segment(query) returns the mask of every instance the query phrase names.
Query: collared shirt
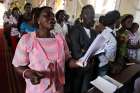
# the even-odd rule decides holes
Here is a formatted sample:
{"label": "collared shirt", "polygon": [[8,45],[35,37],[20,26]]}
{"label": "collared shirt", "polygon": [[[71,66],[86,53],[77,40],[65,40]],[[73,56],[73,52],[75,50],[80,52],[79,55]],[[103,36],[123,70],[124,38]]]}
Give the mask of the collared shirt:
{"label": "collared shirt", "polygon": [[107,27],[106,27],[101,34],[103,35],[106,40],[105,47],[104,46],[105,55],[108,59],[110,61],[114,61],[116,56],[117,42],[115,36],[114,37],[112,33],[113,31],[111,28]]}
{"label": "collared shirt", "polygon": [[60,24],[56,23],[54,29],[55,34],[56,33],[60,33],[65,37],[68,32],[68,28],[66,23],[63,23],[63,27],[60,26]]}
{"label": "collared shirt", "polygon": [[89,38],[91,37],[90,33],[90,29],[88,29],[84,27],[84,29]]}

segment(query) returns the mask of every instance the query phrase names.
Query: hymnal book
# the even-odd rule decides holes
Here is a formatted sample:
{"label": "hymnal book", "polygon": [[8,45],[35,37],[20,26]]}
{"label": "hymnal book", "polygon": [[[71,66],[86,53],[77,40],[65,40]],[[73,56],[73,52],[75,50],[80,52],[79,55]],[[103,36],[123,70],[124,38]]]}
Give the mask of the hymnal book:
{"label": "hymnal book", "polygon": [[93,55],[94,55],[104,52],[104,48],[103,50],[105,43],[105,37],[104,39],[103,35],[99,34],[92,43],[83,57],[82,57],[78,60],[77,65],[82,66],[80,67],[85,67],[87,65],[87,61],[90,56]]}
{"label": "hymnal book", "polygon": [[113,93],[119,88],[123,86],[123,84],[122,84],[110,77],[106,75],[107,76],[100,77],[102,76],[98,76],[95,80],[91,81],[91,84],[95,86],[97,88],[104,93]]}

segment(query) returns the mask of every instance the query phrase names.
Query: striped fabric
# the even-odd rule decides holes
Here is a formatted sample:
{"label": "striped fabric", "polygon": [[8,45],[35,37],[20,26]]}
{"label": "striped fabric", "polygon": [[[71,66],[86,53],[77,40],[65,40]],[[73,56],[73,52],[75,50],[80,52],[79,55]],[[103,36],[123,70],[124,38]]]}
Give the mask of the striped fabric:
{"label": "striped fabric", "polygon": [[[138,45],[136,44],[140,43],[140,40],[138,32],[133,33],[129,31],[128,35],[129,37],[129,43],[132,45]],[[138,49],[128,49],[128,57],[131,59],[136,59],[137,57],[137,53]]]}

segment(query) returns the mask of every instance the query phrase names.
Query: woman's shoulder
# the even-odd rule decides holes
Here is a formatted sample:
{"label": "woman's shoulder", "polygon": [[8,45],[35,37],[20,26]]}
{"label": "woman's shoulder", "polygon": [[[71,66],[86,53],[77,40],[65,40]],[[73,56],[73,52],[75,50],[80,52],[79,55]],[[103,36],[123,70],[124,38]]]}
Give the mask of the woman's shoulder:
{"label": "woman's shoulder", "polygon": [[65,36],[61,33],[56,33],[54,34],[56,38],[57,37],[58,37],[63,39],[64,37]]}
{"label": "woman's shoulder", "polygon": [[29,34],[24,34],[21,38],[19,42],[19,45],[27,48],[27,49],[31,49],[29,48],[32,47],[33,41],[34,40],[33,37],[32,33],[27,33]]}
{"label": "woman's shoulder", "polygon": [[28,34],[24,34],[21,38],[20,40],[27,42],[31,40],[34,36],[34,33],[26,33]]}

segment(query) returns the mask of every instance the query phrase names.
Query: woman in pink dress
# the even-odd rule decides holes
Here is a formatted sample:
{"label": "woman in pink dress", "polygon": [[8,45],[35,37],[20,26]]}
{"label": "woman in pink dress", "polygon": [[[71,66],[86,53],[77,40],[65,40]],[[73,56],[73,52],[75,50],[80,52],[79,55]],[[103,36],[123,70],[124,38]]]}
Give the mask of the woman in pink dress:
{"label": "woman in pink dress", "polygon": [[23,35],[18,44],[16,50],[13,60],[13,62],[12,62],[18,72],[25,78],[26,84],[26,93],[63,93],[63,85],[65,84],[64,67],[65,61],[68,61],[69,59],[69,66],[72,67],[77,67],[77,66],[74,61],[76,61],[71,58],[71,56],[65,40],[64,39],[62,35],[58,34],[54,35],[49,32],[54,28],[55,21],[53,11],[48,7],[42,7],[41,9],[40,7],[40,12],[37,19],[38,26],[38,30],[35,32],[31,32],[33,33]]}

